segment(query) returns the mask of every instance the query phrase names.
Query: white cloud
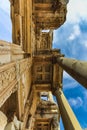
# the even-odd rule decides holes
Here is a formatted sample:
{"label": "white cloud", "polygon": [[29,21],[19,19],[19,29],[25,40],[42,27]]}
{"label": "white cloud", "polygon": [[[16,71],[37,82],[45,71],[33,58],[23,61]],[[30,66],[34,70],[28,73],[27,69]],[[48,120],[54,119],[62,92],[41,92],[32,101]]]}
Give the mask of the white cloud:
{"label": "white cloud", "polygon": [[78,83],[72,79],[73,80],[69,79],[71,80],[65,80],[68,81],[64,83],[63,88],[64,90],[69,89],[73,89],[77,87],[78,87]]}
{"label": "white cloud", "polygon": [[83,41],[84,48],[85,46],[87,49],[87,40]]}
{"label": "white cloud", "polygon": [[67,20],[67,22],[72,23],[78,23],[81,21],[79,20],[83,20],[82,19],[87,21],[87,0],[70,0],[68,6]]}
{"label": "white cloud", "polygon": [[12,40],[12,27],[10,15],[10,4],[9,0],[0,0],[0,39],[3,40],[11,42],[12,42],[11,38]]}
{"label": "white cloud", "polygon": [[65,78],[69,78],[70,77],[69,74],[64,71],[63,74],[64,79]]}
{"label": "white cloud", "polygon": [[87,101],[87,90],[84,91],[84,96]]}
{"label": "white cloud", "polygon": [[60,43],[59,42],[57,30],[54,30],[53,33],[53,42],[56,44]]}
{"label": "white cloud", "polygon": [[0,3],[0,9],[3,9],[6,13],[10,14],[10,4],[9,0],[0,0],[1,5]]}
{"label": "white cloud", "polygon": [[69,74],[64,71],[63,74],[63,79],[64,79],[63,83],[63,87],[64,91],[66,89],[72,89],[78,87],[78,82],[75,81]]}
{"label": "white cloud", "polygon": [[75,24],[73,27],[72,33],[70,35],[68,39],[68,40],[72,40],[71,41],[75,39],[76,37],[80,36],[81,32],[80,28],[78,24]]}
{"label": "white cloud", "polygon": [[81,107],[83,105],[83,101],[82,101],[81,97],[77,97],[75,98],[71,98],[68,100],[71,106],[77,108]]}
{"label": "white cloud", "polygon": [[83,106],[85,111],[87,111],[87,90],[85,90],[84,92],[83,90],[83,94],[84,98],[83,96],[84,100],[84,106]]}

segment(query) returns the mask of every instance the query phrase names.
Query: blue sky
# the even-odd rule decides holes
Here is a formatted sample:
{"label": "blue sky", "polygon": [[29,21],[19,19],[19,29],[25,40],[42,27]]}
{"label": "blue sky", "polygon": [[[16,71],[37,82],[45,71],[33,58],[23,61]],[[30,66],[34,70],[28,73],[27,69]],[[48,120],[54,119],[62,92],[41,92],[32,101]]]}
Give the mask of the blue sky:
{"label": "blue sky", "polygon": [[[65,54],[66,57],[75,58],[81,60],[87,61],[87,0],[70,0],[69,4],[68,5],[68,10],[66,22],[58,29],[54,31],[53,48],[60,48],[62,53]],[[63,90],[65,95],[69,102],[74,112],[82,127],[83,128],[87,128],[87,90],[78,83],[73,79],[66,73],[64,72],[63,86]],[[9,19],[10,15],[9,8],[9,0],[0,0],[0,39],[5,40],[11,42],[11,20]],[[61,122],[61,130],[64,130],[62,124]]]}
{"label": "blue sky", "polygon": [[11,29],[12,31],[11,26],[10,11],[10,4],[9,0],[0,0],[0,40],[4,40],[10,42],[12,41],[11,36]]}
{"label": "blue sky", "polygon": [[[70,0],[69,5],[68,3],[68,8],[67,19],[65,23],[58,29],[54,31],[54,34],[53,47],[60,48],[62,53],[65,54],[66,57],[75,58],[79,60],[82,60],[87,61],[87,0]],[[77,82],[66,73],[64,72],[63,86],[63,90],[65,95],[69,102],[79,122],[82,127],[83,128],[87,128],[87,90],[84,88]],[[61,122],[61,130],[63,130],[63,127]]]}

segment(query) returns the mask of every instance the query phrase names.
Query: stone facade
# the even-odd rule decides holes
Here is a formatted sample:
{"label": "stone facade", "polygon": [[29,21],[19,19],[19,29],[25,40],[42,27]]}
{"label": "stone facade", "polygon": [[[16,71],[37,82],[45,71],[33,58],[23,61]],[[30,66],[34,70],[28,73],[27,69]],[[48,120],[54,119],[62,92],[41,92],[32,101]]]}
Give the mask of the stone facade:
{"label": "stone facade", "polygon": [[[76,129],[74,129],[75,123],[74,125],[73,120],[69,115],[68,110],[66,114],[65,107],[68,108],[72,116],[74,115],[69,107],[67,101],[65,105],[66,98],[63,96],[61,96],[62,87],[63,69],[58,63],[58,58],[63,56],[59,49],[52,49],[53,30],[61,26],[66,20],[67,6],[68,1],[66,0],[14,0],[10,0],[11,15],[12,27],[12,35],[13,43],[11,44],[0,40],[0,112],[0,125],[1,130],[39,130],[59,130],[60,114],[63,118],[65,130],[80,130],[79,123],[76,123]],[[60,106],[58,107],[53,98],[53,94],[56,95],[58,102]],[[69,127],[66,126],[66,120],[70,122]],[[67,119],[65,119],[63,115],[67,115]],[[62,106],[65,108],[61,109],[61,107]],[[20,123],[21,127],[19,128]],[[3,126],[1,126],[2,122]],[[71,129],[69,128],[71,125]],[[71,118],[71,123],[70,120]]]}

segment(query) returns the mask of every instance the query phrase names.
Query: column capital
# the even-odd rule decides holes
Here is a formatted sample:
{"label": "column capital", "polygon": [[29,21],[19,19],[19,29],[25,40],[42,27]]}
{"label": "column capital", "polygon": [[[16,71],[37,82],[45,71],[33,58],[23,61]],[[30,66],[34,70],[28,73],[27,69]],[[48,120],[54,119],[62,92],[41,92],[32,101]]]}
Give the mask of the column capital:
{"label": "column capital", "polygon": [[57,63],[57,57],[58,56],[54,55],[52,57],[52,63],[55,64]]}
{"label": "column capital", "polygon": [[65,57],[64,56],[63,54],[53,54],[52,59],[52,63],[54,64],[58,64],[58,63],[57,59],[61,57]]}
{"label": "column capital", "polygon": [[14,0],[9,0],[12,6],[13,4],[14,6]]}
{"label": "column capital", "polygon": [[56,87],[55,87],[52,89],[53,96],[54,95],[55,97],[58,92],[61,94],[62,90],[62,88]]}

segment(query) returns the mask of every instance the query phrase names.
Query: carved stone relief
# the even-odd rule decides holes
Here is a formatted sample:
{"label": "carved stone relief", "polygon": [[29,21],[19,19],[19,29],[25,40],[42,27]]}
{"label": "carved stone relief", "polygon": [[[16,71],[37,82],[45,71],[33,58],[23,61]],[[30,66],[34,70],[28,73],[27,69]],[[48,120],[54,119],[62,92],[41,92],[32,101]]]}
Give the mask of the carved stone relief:
{"label": "carved stone relief", "polygon": [[8,64],[4,66],[3,67],[0,71],[0,98],[1,96],[0,101],[0,105],[2,105],[5,101],[13,92],[17,90],[18,86],[15,85],[19,82],[19,81],[23,74],[26,70],[29,71],[31,64],[30,60],[28,59],[24,59],[26,60],[22,60],[20,61],[15,63],[15,62],[11,64]]}
{"label": "carved stone relief", "polygon": [[3,87],[3,89],[9,85],[12,81],[16,79],[16,66],[12,66],[12,67],[6,70],[1,72],[0,75],[0,91]]}
{"label": "carved stone relief", "polygon": [[52,119],[51,124],[52,122],[52,127],[54,130],[58,130],[58,117],[56,116],[55,115]]}

